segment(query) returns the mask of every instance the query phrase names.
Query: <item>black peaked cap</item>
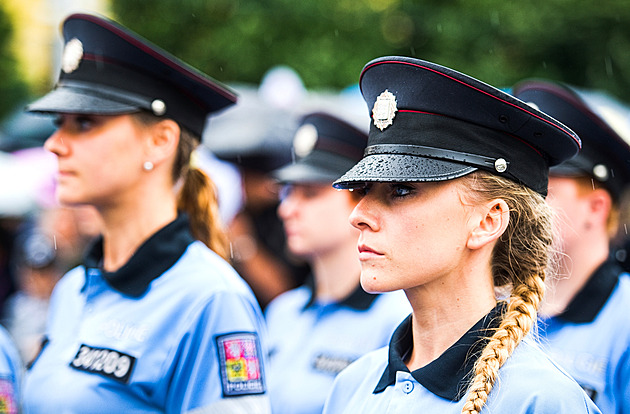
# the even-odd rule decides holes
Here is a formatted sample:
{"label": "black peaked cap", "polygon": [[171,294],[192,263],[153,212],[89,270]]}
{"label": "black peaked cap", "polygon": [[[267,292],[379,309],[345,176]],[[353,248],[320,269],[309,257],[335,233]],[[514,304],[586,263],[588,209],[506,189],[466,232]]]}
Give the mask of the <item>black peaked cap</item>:
{"label": "black peaked cap", "polygon": [[207,114],[218,111],[236,102],[236,95],[213,79],[183,62],[162,49],[124,27],[108,19],[98,16],[83,14],[73,14],[66,18],[63,24],[64,49],[58,82],[51,92],[27,107],[28,111],[51,113],[77,113],[111,115],[137,112],[143,110],[174,120],[201,137]]}
{"label": "black peaked cap", "polygon": [[630,145],[620,136],[601,118],[587,102],[580,97],[579,92],[570,86],[545,80],[532,79],[523,81],[514,86],[513,93],[516,97],[536,107],[566,124],[580,136],[584,147],[577,156],[551,168],[550,173],[555,175],[566,176],[588,176],[601,183],[611,193],[612,197],[618,200],[630,183]]}
{"label": "black peaked cap", "polygon": [[507,177],[523,184],[543,195],[547,193],[549,166],[557,164],[575,155],[579,150],[581,143],[579,137],[566,126],[542,112],[498,89],[457,71],[429,62],[407,57],[392,56],[374,59],[364,67],[360,79],[361,91],[372,117],[367,148],[363,159],[334,183],[336,188],[349,188],[369,181],[396,182],[435,181],[448,180],[463,176],[479,169]]}
{"label": "black peaked cap", "polygon": [[322,112],[313,112],[302,117],[294,138],[293,149],[296,161],[277,170],[273,174],[276,179],[283,183],[331,183],[361,159],[367,143],[367,133],[360,130],[344,120],[330,114]]}

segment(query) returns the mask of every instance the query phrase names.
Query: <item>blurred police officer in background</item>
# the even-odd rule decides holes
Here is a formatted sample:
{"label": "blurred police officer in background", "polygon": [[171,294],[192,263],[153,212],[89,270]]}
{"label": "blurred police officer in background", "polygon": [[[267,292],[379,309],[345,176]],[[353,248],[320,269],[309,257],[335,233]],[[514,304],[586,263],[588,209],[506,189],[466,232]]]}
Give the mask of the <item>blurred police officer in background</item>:
{"label": "blurred police officer in background", "polygon": [[232,261],[235,268],[251,287],[263,309],[276,296],[303,283],[309,269],[304,263],[293,256],[287,250],[282,224],[277,215],[278,197],[276,182],[271,175],[272,171],[291,162],[291,140],[298,122],[291,111],[275,105],[264,96],[259,88],[242,85],[236,85],[240,103],[234,108],[216,116],[204,132],[203,144],[218,158],[231,163],[238,168],[241,177],[242,207],[228,224]]}
{"label": "blurred police officer in background", "polygon": [[65,43],[59,80],[54,90],[28,107],[30,111],[55,114],[58,128],[44,146],[58,157],[57,198],[64,205],[93,205],[102,220],[102,234],[89,249],[83,264],[67,273],[56,286],[51,299],[45,340],[24,381],[23,412],[112,412],[141,413],[220,412],[265,413],[269,410],[264,374],[265,347],[259,338],[265,327],[261,312],[249,287],[227,263],[228,247],[219,216],[215,191],[207,176],[190,159],[200,139],[207,115],[232,105],[237,99],[231,91],[115,22],[94,15],[75,14],[64,20],[63,33]]}
{"label": "blurred police officer in background", "polygon": [[559,120],[576,132],[582,140],[583,148],[576,157],[552,168],[550,172],[548,200],[559,216],[562,253],[558,278],[551,286],[544,301],[539,327],[551,354],[582,386],[604,413],[630,413],[630,275],[622,270],[611,253],[611,241],[619,226],[620,200],[630,187],[630,147],[575,89],[559,83],[541,80],[528,80],[515,85],[513,92],[515,96]]}
{"label": "blurred police officer in background", "polygon": [[368,135],[339,117],[327,113],[315,112],[304,116],[294,138],[293,147],[297,161],[277,170],[273,174],[282,186],[278,215],[282,220],[289,250],[310,264],[312,272],[305,285],[281,295],[272,301],[266,311],[270,342],[269,391],[274,413],[310,414],[321,413],[325,399],[337,374],[353,361],[367,352],[386,345],[394,329],[411,311],[402,294],[375,295],[366,293],[360,286],[360,268],[357,249],[358,231],[350,225],[347,218],[361,196],[357,193],[335,190],[331,183],[362,157]]}
{"label": "blurred police officer in background", "polygon": [[49,299],[54,287],[63,274],[80,263],[85,248],[101,231],[100,220],[95,210],[90,205],[67,207],[43,203],[36,212],[22,223],[15,239],[11,259],[12,276],[17,290],[8,297],[3,308],[2,322],[12,336],[25,363],[32,361],[39,349],[45,329]]}

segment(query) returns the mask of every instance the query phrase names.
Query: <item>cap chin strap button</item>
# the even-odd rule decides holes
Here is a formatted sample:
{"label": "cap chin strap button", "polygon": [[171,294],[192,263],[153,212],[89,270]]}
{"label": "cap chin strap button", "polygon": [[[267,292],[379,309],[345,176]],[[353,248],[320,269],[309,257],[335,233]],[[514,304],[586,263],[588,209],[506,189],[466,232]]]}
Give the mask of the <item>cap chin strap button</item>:
{"label": "cap chin strap button", "polygon": [[593,167],[592,171],[593,175],[598,181],[603,182],[607,181],[609,178],[608,168],[604,165],[602,164],[598,164]]}
{"label": "cap chin strap button", "polygon": [[154,115],[159,116],[163,116],[166,112],[166,106],[165,102],[159,99],[156,99],[151,102],[151,109]]}
{"label": "cap chin strap button", "polygon": [[502,173],[506,171],[508,166],[508,164],[506,160],[502,158],[498,158],[494,163],[495,170],[500,173]]}

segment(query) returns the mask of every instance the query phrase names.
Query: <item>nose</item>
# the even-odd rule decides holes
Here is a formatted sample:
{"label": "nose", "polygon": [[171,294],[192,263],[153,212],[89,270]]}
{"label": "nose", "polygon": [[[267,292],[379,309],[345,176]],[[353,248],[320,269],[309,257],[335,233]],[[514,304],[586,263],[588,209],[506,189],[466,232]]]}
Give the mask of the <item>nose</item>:
{"label": "nose", "polygon": [[295,213],[296,207],[295,196],[291,193],[282,198],[282,200],[279,204],[277,209],[277,213],[281,220],[285,220]]}
{"label": "nose", "polygon": [[351,213],[349,219],[351,225],[360,230],[367,228],[369,228],[374,231],[377,231],[379,227],[377,218],[373,210],[373,204],[371,201],[370,194],[368,194],[359,201]]}
{"label": "nose", "polygon": [[59,129],[46,139],[44,144],[44,148],[58,156],[61,156],[67,154],[68,148],[64,141],[63,137]]}

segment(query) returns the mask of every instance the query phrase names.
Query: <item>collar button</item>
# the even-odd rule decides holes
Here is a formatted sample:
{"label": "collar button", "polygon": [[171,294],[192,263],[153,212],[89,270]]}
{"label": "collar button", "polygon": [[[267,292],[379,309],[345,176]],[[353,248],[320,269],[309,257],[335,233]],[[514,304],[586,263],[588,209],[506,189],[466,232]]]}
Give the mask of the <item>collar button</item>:
{"label": "collar button", "polygon": [[414,386],[413,382],[409,380],[406,380],[402,382],[402,389],[405,394],[409,394],[413,391],[414,387]]}

